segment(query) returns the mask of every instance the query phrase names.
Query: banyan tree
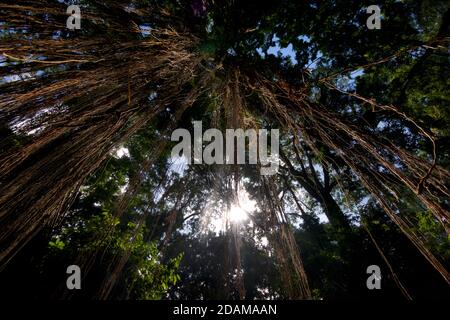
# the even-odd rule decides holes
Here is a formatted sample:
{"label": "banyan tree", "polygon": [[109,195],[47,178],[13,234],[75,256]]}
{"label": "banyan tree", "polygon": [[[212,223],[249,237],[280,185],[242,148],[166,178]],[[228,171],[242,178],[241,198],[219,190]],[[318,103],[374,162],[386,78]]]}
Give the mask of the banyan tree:
{"label": "banyan tree", "polygon": [[[429,213],[444,235],[450,231],[448,151],[445,147],[446,132],[432,128],[411,106],[419,93],[421,74],[448,73],[448,4],[438,2],[425,14],[415,1],[384,1],[381,30],[367,29],[366,1],[349,4],[345,1],[224,1],[220,0],[144,1],[135,0],[31,1],[1,1],[0,9],[0,266],[5,269],[38,233],[60,226],[77,212],[73,208],[89,180],[107,167],[112,154],[138,136],[153,131],[148,147],[141,150],[123,191],[114,197],[111,211],[114,219],[124,222],[125,212],[135,209],[143,193],[153,200],[140,208],[129,241],[136,241],[138,232],[151,220],[163,223],[165,229],[160,248],[171,243],[178,222],[194,215],[205,215],[212,199],[223,204],[223,212],[232,213],[244,195],[254,200],[256,209],[248,213],[254,227],[266,237],[276,262],[286,297],[297,299],[311,299],[313,294],[302,259],[302,246],[294,236],[293,214],[306,221],[311,210],[299,196],[299,189],[323,212],[341,246],[354,246],[354,228],[369,225],[374,217],[358,209],[357,201],[372,201],[397,227],[448,285],[450,280],[446,258],[430,248],[425,234],[416,227],[417,221],[411,206]],[[274,175],[260,175],[261,165],[189,165],[189,174],[177,180],[172,177],[173,168],[156,173],[156,163],[171,161],[171,132],[180,127],[192,130],[192,121],[202,121],[203,129],[215,128],[223,132],[227,129],[280,129],[280,170]],[[228,219],[224,240],[224,268],[236,272],[229,280],[224,297],[245,298],[239,226]],[[130,251],[125,247],[112,258],[95,298],[108,299],[130,258]],[[81,29],[68,29],[66,8],[73,4],[78,5],[81,13]],[[74,263],[87,269],[101,253],[101,248],[84,251]],[[104,241],[118,226],[112,222],[108,228],[99,229],[92,241]],[[153,213],[163,202],[171,208],[162,216]],[[197,183],[198,193],[209,193],[207,198],[188,197]],[[159,182],[150,188],[144,183],[153,173]],[[399,289],[409,298],[409,294],[390,267]],[[434,97],[423,94],[419,100],[426,104]],[[194,213],[185,208],[194,202],[199,206]],[[423,15],[436,22],[424,25]]]}

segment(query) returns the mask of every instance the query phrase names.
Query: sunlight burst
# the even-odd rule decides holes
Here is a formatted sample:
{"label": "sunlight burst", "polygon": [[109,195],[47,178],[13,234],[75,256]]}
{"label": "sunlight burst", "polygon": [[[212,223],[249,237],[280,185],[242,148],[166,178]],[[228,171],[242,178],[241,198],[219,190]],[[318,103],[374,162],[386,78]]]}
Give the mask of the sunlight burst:
{"label": "sunlight burst", "polygon": [[229,217],[231,222],[235,223],[239,223],[248,219],[248,216],[246,212],[240,207],[236,205],[233,205],[230,210],[229,213]]}

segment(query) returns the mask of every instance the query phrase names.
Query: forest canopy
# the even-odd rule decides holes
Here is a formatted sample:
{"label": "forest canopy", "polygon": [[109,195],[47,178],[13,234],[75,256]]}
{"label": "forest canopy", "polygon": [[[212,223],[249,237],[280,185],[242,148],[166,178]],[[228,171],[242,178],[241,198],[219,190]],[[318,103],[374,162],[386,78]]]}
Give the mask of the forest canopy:
{"label": "forest canopy", "polygon": [[[151,0],[5,1],[0,2],[0,284],[5,298],[150,300],[291,299],[339,299],[390,298],[399,299],[448,298],[450,294],[450,220],[449,197],[450,175],[449,40],[449,2],[444,0],[389,0],[377,1],[312,0],[302,1]],[[381,269],[382,290],[369,289],[370,265]],[[81,271],[81,288],[69,286],[69,265]],[[188,135],[189,152],[178,152],[177,145],[181,136]],[[277,161],[276,171],[263,171],[269,161]],[[240,140],[229,134],[238,132],[249,134]],[[380,16],[367,9],[374,4],[380,9]],[[227,160],[212,163],[210,158]],[[68,23],[80,19],[76,27]],[[263,162],[265,150],[270,157]]]}

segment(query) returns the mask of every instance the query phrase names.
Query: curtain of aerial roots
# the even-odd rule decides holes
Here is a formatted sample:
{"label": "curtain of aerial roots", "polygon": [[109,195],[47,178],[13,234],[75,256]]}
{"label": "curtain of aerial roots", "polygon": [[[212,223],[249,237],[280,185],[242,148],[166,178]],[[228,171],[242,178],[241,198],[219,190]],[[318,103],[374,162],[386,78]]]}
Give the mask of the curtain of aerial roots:
{"label": "curtain of aerial roots", "polygon": [[[425,257],[444,278],[449,283],[450,275],[448,271],[426,246],[422,236],[412,229],[412,225],[406,217],[402,217],[398,205],[401,201],[400,195],[402,186],[409,188],[416,196],[434,215],[442,224],[448,226],[450,220],[450,216],[444,205],[445,200],[450,196],[447,186],[450,180],[450,174],[444,169],[435,164],[435,160],[431,163],[408,152],[377,136],[369,131],[365,131],[359,127],[347,121],[340,115],[329,111],[326,107],[316,103],[309,102],[304,90],[297,89],[282,81],[276,83],[267,80],[260,76],[256,76],[253,84],[249,81],[245,84],[257,92],[264,107],[277,117],[281,124],[294,133],[298,141],[305,141],[320,159],[324,157],[318,149],[318,145],[325,145],[346,163],[359,177],[362,183],[374,197],[389,216]],[[394,106],[377,106],[381,109],[391,111],[397,116],[401,116],[407,123],[412,121],[397,111]],[[334,160],[325,158],[325,162]]]}
{"label": "curtain of aerial roots", "polygon": [[[117,44],[109,42],[101,35],[74,39],[55,39],[48,36],[60,26],[47,25],[45,16],[37,15],[27,20],[21,15],[25,9],[1,5],[0,10],[11,10],[9,20],[18,24],[17,29],[33,30],[33,34],[40,32],[45,36],[35,37],[27,33],[0,40],[0,51],[6,59],[6,67],[0,67],[0,77],[29,74],[33,77],[21,81],[1,84],[0,103],[0,121],[21,134],[38,130],[29,136],[29,141],[20,146],[11,148],[0,156],[0,226],[2,230],[0,237],[0,265],[4,265],[44,224],[57,222],[69,206],[83,180],[101,164],[115,146],[142,127],[169,104],[188,99],[182,90],[197,75],[199,59],[191,49],[197,41],[194,37],[179,34],[172,30],[152,30],[152,37]],[[31,53],[41,60],[29,60]],[[50,8],[45,12],[52,13]]]}
{"label": "curtain of aerial roots", "polygon": [[260,179],[262,183],[261,190],[265,197],[265,201],[262,206],[262,213],[266,215],[263,219],[264,222],[262,226],[273,248],[279,267],[282,283],[285,289],[287,296],[291,299],[311,299],[311,292],[309,286],[307,277],[300,254],[300,249],[297,244],[293,234],[292,227],[284,212],[283,206],[278,197],[275,183],[272,177],[264,178]]}
{"label": "curtain of aerial roots", "polygon": [[[252,118],[247,118],[243,124],[246,112],[242,95],[239,91],[239,72],[235,71],[226,76],[224,81],[219,81],[219,86],[211,85],[211,73],[207,73],[199,82],[199,90],[191,93],[193,99],[188,99],[178,109],[173,121],[169,124],[166,132],[155,144],[155,148],[159,151],[147,157],[140,166],[140,170],[131,178],[126,191],[119,198],[113,213],[115,218],[120,219],[132,200],[140,190],[146,173],[159,155],[163,150],[162,146],[167,142],[170,131],[174,129],[185,110],[190,106],[192,101],[201,93],[205,92],[208,82],[214,96],[219,97],[211,124],[213,128],[220,127],[221,120],[220,116],[223,115],[227,128],[247,128],[248,123],[252,123],[252,128],[256,128]],[[241,299],[245,297],[244,277],[241,261],[241,244],[240,225],[227,221],[226,237],[224,245],[224,297],[231,298],[235,297]],[[106,299],[111,293],[125,267],[131,253],[130,249],[125,249],[115,256],[106,275],[97,295],[98,299]],[[226,181],[224,188],[220,193],[230,208],[232,204],[238,201],[239,185],[239,166],[222,167],[214,173],[218,176],[216,181]],[[81,256],[77,264],[82,267],[88,273],[96,257],[105,248],[93,248],[92,250]],[[96,236],[96,243],[103,243],[116,226],[115,225],[100,231]],[[168,229],[166,233],[170,236],[172,227],[177,214],[183,213],[176,209],[178,201],[167,218],[172,222],[168,224]],[[70,298],[72,293],[65,291],[65,298]],[[143,215],[148,216],[150,211],[148,207]],[[179,191],[179,199],[185,191]],[[162,248],[167,244],[168,239],[165,239]],[[136,228],[142,228],[141,221]],[[132,236],[131,243],[136,239]],[[164,178],[161,183],[167,182]],[[160,198],[165,199],[166,195]]]}
{"label": "curtain of aerial roots", "polygon": [[[307,278],[300,255],[299,249],[293,235],[291,227],[285,216],[283,209],[273,188],[275,187],[270,179],[262,179],[262,192],[265,196],[265,202],[262,211],[266,215],[263,219],[266,223],[261,226],[267,234],[274,249],[280,272],[283,285],[285,287],[287,296],[291,299],[307,299],[311,298],[311,293],[309,287]],[[242,75],[240,70],[237,68],[229,72],[219,89],[217,95],[221,104],[220,108],[224,110],[227,126],[229,128],[255,129],[256,130],[260,129],[255,118],[251,113],[255,106],[250,109],[244,97],[248,95],[249,86],[242,85],[242,80],[246,77]],[[233,264],[238,273],[235,287],[241,295],[245,294],[243,284],[239,283],[243,281],[241,270],[240,253],[240,242],[238,226],[232,226],[232,242],[231,250],[234,250],[235,263]],[[235,166],[232,174],[234,178],[234,186],[232,186],[235,202],[238,201],[239,186],[240,178],[239,167]],[[257,166],[258,174],[261,166]]]}
{"label": "curtain of aerial roots", "polygon": [[[240,74],[238,70],[231,70],[215,89],[214,96],[217,97],[216,113],[211,122],[211,128],[220,128],[221,121],[220,117],[222,114],[226,129],[246,129],[245,117],[246,107],[242,92],[240,90],[239,78]],[[231,275],[231,279],[225,278],[230,291],[228,294],[230,297],[234,296],[239,299],[245,299],[244,272],[241,261],[241,224],[228,220],[228,214],[227,219],[226,241],[224,254],[226,262],[227,274]],[[239,193],[241,188],[240,177],[240,169],[238,165],[234,165],[223,168],[224,169],[217,173],[222,181],[227,176],[226,193],[228,195],[225,199],[229,211],[233,205],[239,206]],[[236,159],[237,153],[237,145],[232,156]]]}

